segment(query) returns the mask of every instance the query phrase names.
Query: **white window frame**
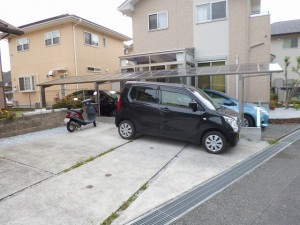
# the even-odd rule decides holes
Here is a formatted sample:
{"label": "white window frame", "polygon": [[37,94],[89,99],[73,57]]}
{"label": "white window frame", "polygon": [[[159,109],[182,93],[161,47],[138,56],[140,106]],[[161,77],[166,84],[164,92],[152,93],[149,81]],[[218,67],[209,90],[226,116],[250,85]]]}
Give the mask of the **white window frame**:
{"label": "white window frame", "polygon": [[[34,76],[22,76],[21,78],[20,76],[18,80],[19,84],[19,91],[22,92],[31,92],[35,91],[35,83]],[[21,79],[23,83],[21,85]]]}
{"label": "white window frame", "polygon": [[[58,30],[54,30],[56,31],[52,31],[44,33],[45,45],[47,46],[51,46],[60,44],[60,31]],[[58,38],[58,42],[56,43],[54,43],[56,38]],[[48,44],[47,41],[50,41]]]}
{"label": "white window frame", "polygon": [[[167,29],[168,27],[168,12],[166,11],[162,11],[164,12],[160,12],[149,14],[148,15],[148,30],[151,31],[158,30]],[[156,15],[156,19],[157,25],[156,23],[156,28],[154,28],[150,29],[150,16],[154,16],[152,15]],[[165,15],[166,20],[165,23],[166,24],[160,24],[160,15]]]}
{"label": "white window frame", "polygon": [[[98,47],[99,47],[99,35],[86,31],[84,31],[84,44],[91,46]],[[91,36],[90,41],[92,42],[88,43],[86,41],[86,34],[90,34],[90,38]],[[94,39],[96,38],[97,40]],[[95,42],[96,41],[98,42]]]}
{"label": "white window frame", "polygon": [[[214,2],[198,5],[196,7],[196,23],[201,23],[210,22],[214,21],[223,20],[227,18],[227,0],[220,1]],[[212,5],[214,4],[221,3],[221,2],[225,2],[225,17],[213,19]],[[204,6],[208,6],[207,10],[209,11],[205,12],[208,14],[203,17],[205,18],[200,17],[199,12],[200,8]]]}
{"label": "white window frame", "polygon": [[[291,38],[287,38],[283,39],[283,48],[286,49],[294,49],[298,48],[299,44],[298,37],[289,37]],[[293,48],[292,43],[292,39],[295,39],[297,42],[297,46],[294,46]]]}
{"label": "white window frame", "polygon": [[[20,52],[29,50],[30,46],[29,45],[29,38],[27,37],[25,38],[23,38],[17,39],[17,44],[16,42],[17,48],[17,52]],[[20,45],[21,47],[21,48],[19,51],[18,48]],[[27,49],[26,46],[26,45],[28,45]]]}
{"label": "white window frame", "polygon": [[87,66],[87,71],[90,72],[98,73],[102,71],[103,70],[99,67],[97,67]]}

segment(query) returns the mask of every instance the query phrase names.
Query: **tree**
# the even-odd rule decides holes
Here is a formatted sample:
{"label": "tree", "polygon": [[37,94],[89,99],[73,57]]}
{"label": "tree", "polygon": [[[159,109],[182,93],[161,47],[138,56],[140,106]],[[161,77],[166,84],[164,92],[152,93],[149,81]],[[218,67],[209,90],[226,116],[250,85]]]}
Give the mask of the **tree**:
{"label": "tree", "polygon": [[[290,57],[288,57],[286,56],[284,60],[285,64],[285,72],[286,94],[285,109],[287,109],[289,105],[289,101],[290,102],[292,97],[294,96],[296,91],[300,84],[300,79],[298,79],[293,82],[292,88],[290,92],[288,91],[287,82],[287,69],[290,64]],[[300,71],[299,73],[300,67],[300,56],[298,56],[297,58],[296,56],[297,66],[292,68],[292,71],[297,73],[300,77]]]}
{"label": "tree", "polygon": [[286,90],[285,88],[286,92],[285,105],[285,109],[289,108],[288,107],[288,105],[289,93],[287,83],[287,70],[290,64],[290,57],[286,56],[284,59],[285,67],[285,86]]}
{"label": "tree", "polygon": [[[300,79],[299,79],[295,81],[289,97],[289,102],[293,96],[294,96],[296,91],[300,84]],[[292,71],[297,73],[300,77],[300,71],[299,73],[300,65],[300,56],[298,56],[297,58],[296,56],[297,66],[292,68]]]}

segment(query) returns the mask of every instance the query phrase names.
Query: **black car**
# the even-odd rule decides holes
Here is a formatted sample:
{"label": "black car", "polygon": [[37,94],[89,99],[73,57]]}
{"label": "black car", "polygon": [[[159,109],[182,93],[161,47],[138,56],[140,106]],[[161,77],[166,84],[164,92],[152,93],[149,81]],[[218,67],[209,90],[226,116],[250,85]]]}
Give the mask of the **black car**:
{"label": "black car", "polygon": [[119,92],[115,91],[99,90],[99,95],[97,95],[94,90],[80,90],[82,91],[77,91],[71,94],[74,98],[76,98],[81,101],[87,99],[91,99],[92,103],[96,103],[96,98],[99,96],[100,106],[100,115],[103,116],[115,116],[116,112],[116,107],[117,101],[119,94]]}
{"label": "black car", "polygon": [[198,88],[176,84],[127,81],[120,95],[117,105],[117,113],[115,119],[115,124],[118,128],[119,133],[122,138],[127,139],[133,138],[136,133],[164,137],[201,144],[210,153],[218,154],[226,150],[228,142],[232,147],[238,142],[241,124],[236,116],[227,114],[227,110],[223,108],[218,109],[213,100]]}

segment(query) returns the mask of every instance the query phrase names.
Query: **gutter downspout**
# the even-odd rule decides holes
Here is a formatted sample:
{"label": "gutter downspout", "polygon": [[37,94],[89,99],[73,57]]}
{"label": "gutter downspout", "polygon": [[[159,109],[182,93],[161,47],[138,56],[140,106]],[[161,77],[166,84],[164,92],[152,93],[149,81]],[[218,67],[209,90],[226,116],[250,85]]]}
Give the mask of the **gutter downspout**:
{"label": "gutter downspout", "polygon": [[[72,29],[73,35],[73,42],[74,58],[75,72],[75,76],[78,76],[78,70],[77,55],[76,43],[75,32],[75,26],[76,26],[83,21],[82,20],[81,17],[77,23],[73,25]],[[77,83],[76,85],[76,89],[78,92],[79,87]]]}

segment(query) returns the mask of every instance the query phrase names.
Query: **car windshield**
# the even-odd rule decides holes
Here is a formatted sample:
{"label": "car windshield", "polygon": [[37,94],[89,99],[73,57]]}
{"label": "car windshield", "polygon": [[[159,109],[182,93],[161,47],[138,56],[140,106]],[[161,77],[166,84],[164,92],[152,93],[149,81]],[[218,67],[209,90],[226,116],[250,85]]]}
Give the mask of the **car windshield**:
{"label": "car windshield", "polygon": [[212,110],[216,110],[218,107],[215,103],[213,99],[206,94],[206,93],[199,89],[195,88],[191,89],[191,90],[196,97],[207,107]]}

